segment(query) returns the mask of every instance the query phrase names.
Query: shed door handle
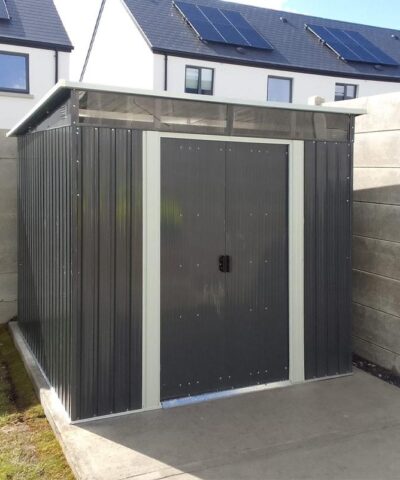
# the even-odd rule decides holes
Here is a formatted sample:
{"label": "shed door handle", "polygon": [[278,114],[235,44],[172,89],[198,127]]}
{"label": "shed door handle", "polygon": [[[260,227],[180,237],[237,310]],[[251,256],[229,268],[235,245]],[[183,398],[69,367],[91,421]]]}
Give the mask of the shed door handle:
{"label": "shed door handle", "polygon": [[230,256],[228,255],[221,255],[219,258],[219,270],[222,272],[230,272]]}

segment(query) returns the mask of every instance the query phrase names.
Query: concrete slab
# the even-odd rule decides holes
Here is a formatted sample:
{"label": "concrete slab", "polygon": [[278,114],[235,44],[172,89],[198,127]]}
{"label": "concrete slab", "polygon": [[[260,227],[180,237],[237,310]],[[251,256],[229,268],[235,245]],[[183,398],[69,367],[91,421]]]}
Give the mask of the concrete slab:
{"label": "concrete slab", "polygon": [[[400,332],[400,317],[388,314],[370,307],[354,303],[352,307],[353,320],[352,324],[353,335],[371,343],[379,345],[384,349],[400,356],[400,335],[394,335],[393,332]],[[379,363],[380,366],[388,367]]]}
{"label": "concrete slab", "polygon": [[370,167],[364,168],[360,167],[354,169],[354,192],[353,197],[354,201],[396,205],[400,205],[400,168]]}
{"label": "concrete slab", "polygon": [[372,167],[383,168],[387,167],[400,168],[400,136],[398,130],[392,130],[392,126],[388,131],[383,130],[365,134],[365,133],[358,134],[357,131],[354,147],[354,167]]}
{"label": "concrete slab", "polygon": [[371,362],[397,374],[400,375],[400,354],[379,345],[357,336],[353,336],[353,347],[355,352],[363,358],[367,359]]}
{"label": "concrete slab", "polygon": [[353,268],[357,270],[373,273],[391,278],[396,280],[400,280],[400,243],[399,243],[353,235]]}
{"label": "concrete slab", "polygon": [[[328,479],[349,480],[368,479],[397,480],[400,469],[399,443],[400,439],[400,390],[360,371],[356,371],[354,375],[274,390],[248,394],[232,398],[172,409],[127,415],[73,425],[69,425],[53,392],[46,387],[42,378],[36,379],[46,411],[75,473],[80,479],[113,480],[158,480],[172,477],[181,480],[209,480]],[[16,342],[35,378],[40,374],[15,324],[12,326]]]}
{"label": "concrete slab", "polygon": [[0,273],[0,302],[11,302],[17,300],[17,273]]}
{"label": "concrete slab", "polygon": [[14,159],[0,159],[0,206],[2,213],[17,213],[17,161]]}
{"label": "concrete slab", "polygon": [[353,202],[353,233],[356,235],[396,242],[400,242],[400,205],[392,205],[378,204],[363,202]]}
{"label": "concrete slab", "polygon": [[17,301],[0,301],[0,324],[2,324],[6,323],[10,320],[17,315],[17,310],[18,308]]}
{"label": "concrete slab", "polygon": [[17,138],[6,138],[6,134],[8,130],[4,129],[0,129],[0,159],[17,159]]}
{"label": "concrete slab", "polygon": [[400,317],[400,281],[371,273],[355,270],[353,268],[353,273],[352,277],[353,283],[353,302],[370,307],[388,314]]}

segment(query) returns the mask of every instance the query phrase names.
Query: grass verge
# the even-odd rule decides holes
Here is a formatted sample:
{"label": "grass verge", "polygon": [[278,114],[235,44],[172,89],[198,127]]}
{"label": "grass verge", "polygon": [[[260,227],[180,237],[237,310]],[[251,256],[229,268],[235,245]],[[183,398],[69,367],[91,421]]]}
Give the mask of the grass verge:
{"label": "grass verge", "polygon": [[47,421],[42,408],[35,394],[31,383],[18,352],[15,348],[7,327],[0,325],[0,480],[35,480],[39,479],[64,480],[73,480],[73,475],[67,463],[60,447]]}

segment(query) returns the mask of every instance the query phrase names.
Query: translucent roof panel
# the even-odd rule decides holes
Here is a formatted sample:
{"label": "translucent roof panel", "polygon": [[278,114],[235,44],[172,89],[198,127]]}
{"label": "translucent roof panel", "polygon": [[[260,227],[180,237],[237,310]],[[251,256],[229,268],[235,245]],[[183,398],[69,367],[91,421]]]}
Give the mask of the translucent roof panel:
{"label": "translucent roof panel", "polygon": [[313,140],[348,141],[350,115],[322,112],[300,111],[243,105],[234,105],[212,102],[187,100],[174,98],[91,91],[82,91],[79,95],[79,122],[86,125],[124,127],[135,129],[201,134],[230,135],[252,137]]}

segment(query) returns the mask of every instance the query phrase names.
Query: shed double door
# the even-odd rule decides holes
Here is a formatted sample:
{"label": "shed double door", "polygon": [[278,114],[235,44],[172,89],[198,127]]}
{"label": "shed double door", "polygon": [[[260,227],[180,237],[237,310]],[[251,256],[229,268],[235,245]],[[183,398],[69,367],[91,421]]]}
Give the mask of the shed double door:
{"label": "shed double door", "polygon": [[161,400],[172,399],[288,379],[288,149],[286,145],[174,139],[164,138],[161,146]]}

